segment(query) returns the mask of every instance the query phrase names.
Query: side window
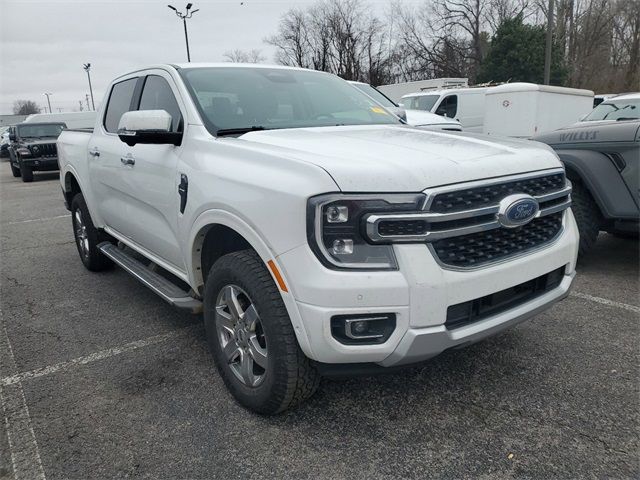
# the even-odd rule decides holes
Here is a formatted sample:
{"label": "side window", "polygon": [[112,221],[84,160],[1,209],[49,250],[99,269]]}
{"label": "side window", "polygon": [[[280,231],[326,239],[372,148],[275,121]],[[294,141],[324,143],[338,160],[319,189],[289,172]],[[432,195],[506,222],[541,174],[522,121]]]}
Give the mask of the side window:
{"label": "side window", "polygon": [[457,95],[451,95],[446,97],[445,97],[441,103],[438,107],[435,113],[439,115],[448,117],[449,118],[455,118],[457,111]]}
{"label": "side window", "polygon": [[139,110],[164,110],[171,115],[172,119],[171,132],[178,132],[182,130],[182,116],[176,99],[167,81],[162,77],[155,75],[149,75],[146,79],[143,89],[139,107]]}
{"label": "side window", "polygon": [[130,107],[137,80],[137,77],[117,83],[113,86],[109,98],[105,116],[104,119],[104,126],[107,131],[111,133],[117,133],[118,125],[121,118],[124,113],[130,110]]}

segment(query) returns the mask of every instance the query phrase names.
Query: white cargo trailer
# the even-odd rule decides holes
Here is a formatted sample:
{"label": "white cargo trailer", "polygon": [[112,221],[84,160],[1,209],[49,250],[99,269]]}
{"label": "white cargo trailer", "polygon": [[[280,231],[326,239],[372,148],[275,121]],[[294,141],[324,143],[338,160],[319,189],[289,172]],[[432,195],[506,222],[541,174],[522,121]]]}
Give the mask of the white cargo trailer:
{"label": "white cargo trailer", "polygon": [[528,83],[512,83],[489,88],[485,95],[485,112],[483,133],[490,135],[527,138],[564,127],[578,121],[593,109],[594,92],[589,90],[577,89]]}
{"label": "white cargo trailer", "polygon": [[23,123],[50,122],[56,122],[65,123],[67,128],[71,129],[86,128],[93,128],[95,125],[97,112],[93,111],[84,111],[82,112],[69,112],[32,114],[25,119]]}
{"label": "white cargo trailer", "polygon": [[402,96],[412,93],[451,87],[464,87],[468,86],[468,78],[435,78],[437,79],[432,79],[399,83],[386,85],[382,85],[377,87],[381,92],[395,102],[399,103]]}

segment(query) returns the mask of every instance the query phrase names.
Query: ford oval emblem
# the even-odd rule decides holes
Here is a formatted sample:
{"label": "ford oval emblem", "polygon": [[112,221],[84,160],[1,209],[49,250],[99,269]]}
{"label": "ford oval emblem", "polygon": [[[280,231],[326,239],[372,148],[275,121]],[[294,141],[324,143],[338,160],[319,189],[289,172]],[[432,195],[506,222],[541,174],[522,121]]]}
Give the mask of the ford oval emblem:
{"label": "ford oval emblem", "polygon": [[530,195],[522,194],[515,194],[504,198],[499,205],[498,219],[501,225],[508,228],[512,228],[527,224],[536,217],[539,207],[537,200]]}

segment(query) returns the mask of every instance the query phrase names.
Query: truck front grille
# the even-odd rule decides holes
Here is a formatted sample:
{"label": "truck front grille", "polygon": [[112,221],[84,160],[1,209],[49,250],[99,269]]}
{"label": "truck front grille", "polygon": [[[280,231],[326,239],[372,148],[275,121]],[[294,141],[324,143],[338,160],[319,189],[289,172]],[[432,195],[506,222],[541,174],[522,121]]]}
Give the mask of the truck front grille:
{"label": "truck front grille", "polygon": [[565,177],[563,172],[539,177],[522,179],[503,183],[475,187],[466,189],[440,193],[434,196],[429,211],[441,213],[449,213],[464,210],[479,208],[498,203],[502,198],[515,193],[524,193],[535,197],[562,189],[565,184]]}
{"label": "truck front grille", "polygon": [[556,238],[561,230],[563,212],[538,218],[523,226],[512,229],[499,228],[473,234],[449,238],[432,243],[433,251],[442,263],[455,267],[475,267],[498,261],[505,258],[543,246]]}
{"label": "truck front grille", "polygon": [[[561,168],[539,173],[527,174],[435,188],[426,190],[427,200],[422,212],[373,214],[365,219],[367,235],[372,242],[414,243],[424,241],[442,266],[457,269],[465,269],[486,266],[515,255],[523,254],[552,242],[561,233],[564,212],[571,204],[571,186]],[[516,213],[515,207],[520,200],[537,205],[537,211],[519,223],[508,218],[509,212]]]}
{"label": "truck front grille", "polygon": [[57,157],[57,151],[56,146],[55,142],[50,144],[40,144],[29,147],[34,156],[47,157]]}

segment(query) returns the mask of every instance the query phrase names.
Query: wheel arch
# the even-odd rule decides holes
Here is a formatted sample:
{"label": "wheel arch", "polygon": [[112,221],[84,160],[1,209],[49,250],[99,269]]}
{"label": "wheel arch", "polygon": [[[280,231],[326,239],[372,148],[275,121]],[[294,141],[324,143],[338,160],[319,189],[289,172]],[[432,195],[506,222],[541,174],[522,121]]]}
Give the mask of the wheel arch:
{"label": "wheel arch", "polygon": [[568,179],[581,182],[594,199],[602,215],[606,218],[617,218],[637,215],[637,207],[619,172],[613,162],[605,153],[586,150],[566,150],[557,152],[565,166]]}
{"label": "wheel arch", "polygon": [[308,357],[313,358],[312,351],[302,319],[284,271],[271,247],[264,241],[257,231],[245,221],[236,215],[222,210],[207,210],[199,215],[193,225],[189,239],[190,251],[189,279],[193,289],[201,295],[204,290],[204,284],[208,270],[218,258],[222,255],[247,248],[253,249],[264,263],[278,289],[288,313],[301,348]]}
{"label": "wheel arch", "polygon": [[65,205],[67,206],[67,210],[71,208],[71,203],[74,196],[78,193],[82,193],[82,190],[78,181],[75,175],[71,172],[67,171],[64,176],[64,183],[63,192],[65,199]]}

